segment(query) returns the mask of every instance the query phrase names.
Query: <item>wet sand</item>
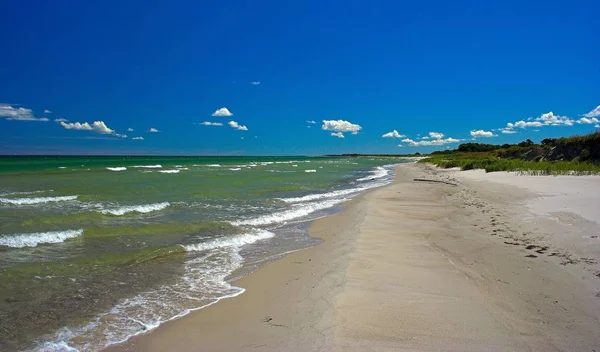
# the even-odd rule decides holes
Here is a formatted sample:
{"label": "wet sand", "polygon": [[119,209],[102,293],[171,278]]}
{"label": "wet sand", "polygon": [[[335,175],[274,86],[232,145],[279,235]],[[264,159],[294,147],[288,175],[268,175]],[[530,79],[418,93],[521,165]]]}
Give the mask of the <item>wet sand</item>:
{"label": "wet sand", "polygon": [[[561,199],[553,198],[532,187],[444,170],[420,164],[398,166],[396,179],[391,185],[370,191],[347,203],[343,212],[315,221],[310,228],[311,235],[323,239],[321,244],[289,255],[234,283],[246,289],[244,293],[165,324],[150,333],[133,338],[125,344],[106,349],[112,351],[513,351],[600,351],[600,226],[587,204],[600,209],[600,198],[587,194],[585,206],[572,206],[548,213],[531,206],[537,202],[580,202],[576,195],[565,194]],[[566,193],[584,178],[563,178],[560,184]],[[413,181],[416,177],[449,183]],[[596,189],[600,189],[599,179],[588,181]]]}

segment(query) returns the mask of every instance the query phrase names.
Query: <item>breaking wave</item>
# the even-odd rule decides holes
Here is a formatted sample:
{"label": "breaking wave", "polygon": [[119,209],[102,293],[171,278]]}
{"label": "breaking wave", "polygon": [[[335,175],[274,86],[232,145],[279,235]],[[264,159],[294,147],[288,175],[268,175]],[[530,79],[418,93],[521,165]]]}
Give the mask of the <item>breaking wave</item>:
{"label": "breaking wave", "polygon": [[55,231],[51,232],[28,233],[0,236],[0,246],[5,246],[14,248],[35,247],[39,244],[47,244],[63,242],[68,239],[77,237],[83,235],[83,228],[78,230]]}
{"label": "breaking wave", "polygon": [[106,214],[116,215],[118,216],[133,212],[143,213],[147,213],[164,209],[170,206],[170,202],[161,202],[163,203],[146,204],[142,205],[128,206],[123,206],[115,208],[109,209],[105,209],[101,210],[101,213]]}
{"label": "breaking wave", "polygon": [[43,203],[56,202],[65,201],[76,200],[78,196],[68,196],[46,197],[41,197],[19,198],[0,198],[0,203],[4,203],[16,205],[27,205]]}

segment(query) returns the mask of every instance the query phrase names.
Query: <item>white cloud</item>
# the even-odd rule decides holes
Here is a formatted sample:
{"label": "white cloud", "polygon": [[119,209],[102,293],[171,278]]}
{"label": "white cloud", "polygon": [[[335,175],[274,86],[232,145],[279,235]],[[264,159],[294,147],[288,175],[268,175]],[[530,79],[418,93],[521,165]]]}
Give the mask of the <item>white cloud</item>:
{"label": "white cloud", "polygon": [[420,138],[423,140],[427,140],[431,137],[427,136],[424,136]]}
{"label": "white cloud", "polygon": [[471,132],[470,130],[470,134],[473,138],[486,137],[495,137],[496,135],[492,134],[494,133],[490,131],[478,130],[472,130]]}
{"label": "white cloud", "polygon": [[242,125],[235,121],[229,121],[228,125],[233,128],[237,130],[243,131],[247,131],[249,129],[246,126]]}
{"label": "white cloud", "polygon": [[132,128],[128,128],[127,130],[128,132],[132,132],[135,130]]}
{"label": "white cloud", "polygon": [[206,122],[202,122],[201,125],[208,126],[223,126],[223,123],[218,122],[214,122],[204,121]]}
{"label": "white cloud", "polygon": [[329,135],[340,138],[345,138],[344,134],[341,132],[333,132]]}
{"label": "white cloud", "polygon": [[399,144],[398,147],[403,147],[403,145]]}
{"label": "white cloud", "polygon": [[516,134],[517,132],[512,129],[508,128],[502,128],[500,129],[501,133],[506,134]]}
{"label": "white cloud", "polygon": [[225,107],[221,107],[223,108],[217,109],[213,114],[212,112],[212,116],[217,117],[226,117],[233,116],[233,114]]}
{"label": "white cloud", "polygon": [[64,118],[58,118],[53,121],[58,122],[67,122],[70,121]]}
{"label": "white cloud", "polygon": [[41,118],[35,117],[32,110],[26,108],[9,106],[11,105],[0,104],[0,117],[6,118],[7,120],[24,121],[45,121],[43,122],[50,120],[47,118]]}
{"label": "white cloud", "polygon": [[443,133],[435,132],[429,132],[429,136],[434,139],[439,140],[443,138],[444,136],[444,134]]}
{"label": "white cloud", "polygon": [[144,140],[144,138],[140,136],[141,137],[133,137],[132,140]]}
{"label": "white cloud", "polygon": [[80,122],[68,123],[62,121],[58,123],[64,128],[70,130],[79,130],[92,131],[96,133],[103,134],[115,134],[115,131],[107,127],[103,121],[94,121],[91,125],[87,122],[81,123]]}
{"label": "white cloud", "polygon": [[529,127],[538,128],[546,126],[573,126],[575,121],[566,116],[562,116],[556,115],[552,112],[548,112],[543,114],[536,118],[528,118],[527,121],[523,120],[518,121],[513,123],[507,123],[506,127],[500,130],[502,133],[507,134],[515,133],[513,130],[516,128],[524,129]]}
{"label": "white cloud", "polygon": [[599,119],[595,117],[587,118],[589,117],[583,117],[578,120],[577,121],[578,124],[595,124],[599,122]]}
{"label": "white cloud", "polygon": [[589,112],[583,115],[584,117],[589,118],[600,117],[600,106],[599,104],[596,108]]}
{"label": "white cloud", "polygon": [[307,120],[306,123],[311,124],[316,124],[316,121],[312,120]]}
{"label": "white cloud", "polygon": [[52,114],[52,111],[51,111],[47,109],[43,111],[45,112],[43,113],[48,114]]}
{"label": "white cloud", "polygon": [[260,81],[253,81],[249,83],[252,85],[260,85]]}
{"label": "white cloud", "polygon": [[114,133],[115,136],[121,138],[126,139],[128,136],[125,134]]}
{"label": "white cloud", "polygon": [[340,132],[349,132],[353,134],[357,134],[362,128],[360,125],[351,123],[351,122],[343,120],[323,120],[322,129],[327,131]]}
{"label": "white cloud", "polygon": [[154,128],[150,128],[148,131],[148,132],[153,133],[159,133],[160,131],[158,129]]}
{"label": "white cloud", "polygon": [[386,133],[381,136],[384,138],[402,138],[407,136],[400,134],[399,134],[397,130],[393,130],[393,131]]}
{"label": "white cloud", "polygon": [[[449,137],[448,138],[438,138],[430,140],[427,140],[415,141],[411,139],[407,138],[402,140],[402,142],[406,143],[410,146],[412,147],[423,146],[440,146],[446,144],[455,143],[460,142],[460,140]],[[440,135],[443,137],[443,134],[439,133],[435,134],[440,137]]]}
{"label": "white cloud", "polygon": [[514,123],[509,123],[507,124],[507,128],[520,128],[524,129],[528,127],[540,127],[544,124],[538,121],[527,121],[521,120]]}
{"label": "white cloud", "polygon": [[572,126],[575,122],[569,118],[565,116],[560,116],[556,115],[552,112],[548,112],[535,119],[536,121],[540,121],[541,122],[545,125],[559,126],[561,125],[568,126]]}

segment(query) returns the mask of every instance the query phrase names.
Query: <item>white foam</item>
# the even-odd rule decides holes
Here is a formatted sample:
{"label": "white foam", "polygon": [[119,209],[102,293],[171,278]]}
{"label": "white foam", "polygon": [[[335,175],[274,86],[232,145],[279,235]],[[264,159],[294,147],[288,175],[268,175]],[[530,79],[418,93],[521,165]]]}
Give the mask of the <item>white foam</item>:
{"label": "white foam", "polygon": [[107,170],[114,171],[124,171],[128,169],[125,167],[106,167]]}
{"label": "white foam", "polygon": [[158,164],[156,165],[140,165],[130,166],[133,168],[162,168],[162,165]]}
{"label": "white foam", "polygon": [[239,171],[242,169],[240,168],[231,168],[228,170],[235,171]]}
{"label": "white foam", "polygon": [[317,211],[329,208],[346,200],[344,197],[340,199],[334,199],[317,202],[297,204],[291,209],[258,217],[258,218],[243,220],[232,222],[233,225],[247,225],[256,226],[283,223],[298,218],[303,217]]}
{"label": "white foam", "polygon": [[108,209],[104,209],[100,211],[104,214],[110,214],[119,216],[122,215],[133,212],[143,213],[147,213],[164,209],[170,206],[170,202],[161,202],[163,203],[146,204],[142,205],[128,206],[124,206],[116,208]]}
{"label": "white foam", "polygon": [[201,247],[187,249],[193,251],[209,251],[204,255],[195,257],[184,264],[184,275],[173,282],[120,301],[108,311],[99,314],[88,323],[82,326],[59,329],[52,340],[39,344],[35,351],[83,351],[100,350],[110,345],[121,343],[134,336],[149,332],[165,322],[182,317],[192,312],[214,304],[225,298],[234,297],[243,293],[243,288],[233,286],[226,280],[233,271],[241,267],[243,259],[239,253],[241,246],[274,236],[269,231],[257,230],[250,233],[207,242]]}
{"label": "white foam", "polygon": [[219,164],[208,164],[205,166],[210,167],[221,167],[221,165]]}
{"label": "white foam", "polygon": [[287,203],[295,203],[311,201],[328,198],[331,198],[343,196],[355,193],[358,193],[367,189],[369,189],[365,187],[361,187],[357,188],[353,188],[334,191],[323,193],[311,194],[304,196],[300,197],[280,198],[275,198]]}
{"label": "white foam", "polygon": [[53,192],[53,190],[39,190],[37,191],[18,191],[14,192],[0,193],[0,196],[17,195],[25,195],[36,194],[40,193]]}
{"label": "white foam", "polygon": [[314,169],[310,169],[312,170],[305,170],[306,173],[314,173],[318,172]]}
{"label": "white foam", "polygon": [[255,230],[255,232],[240,235],[232,236],[228,236],[220,238],[207,242],[183,246],[186,251],[201,251],[220,248],[229,247],[240,247],[247,244],[251,244],[257,241],[270,238],[274,236],[274,233],[264,230]]}
{"label": "white foam", "polygon": [[43,197],[21,198],[0,198],[0,203],[5,203],[17,205],[26,205],[44,203],[53,202],[66,201],[75,200],[79,196],[67,196],[47,197]]}
{"label": "white foam", "polygon": [[0,236],[0,246],[6,246],[14,248],[35,247],[39,244],[48,243],[58,243],[63,242],[68,239],[80,236],[83,234],[83,229],[72,230],[48,232],[30,233]]}
{"label": "white foam", "polygon": [[389,173],[388,169],[387,169],[383,167],[379,166],[375,168],[376,169],[369,172],[373,175],[363,177],[356,180],[358,181],[367,181],[381,178],[386,177]]}
{"label": "white foam", "polygon": [[173,174],[178,173],[181,171],[179,170],[161,170],[158,172],[168,174]]}
{"label": "white foam", "polygon": [[58,169],[66,169],[66,167],[65,166],[62,166],[58,167]]}

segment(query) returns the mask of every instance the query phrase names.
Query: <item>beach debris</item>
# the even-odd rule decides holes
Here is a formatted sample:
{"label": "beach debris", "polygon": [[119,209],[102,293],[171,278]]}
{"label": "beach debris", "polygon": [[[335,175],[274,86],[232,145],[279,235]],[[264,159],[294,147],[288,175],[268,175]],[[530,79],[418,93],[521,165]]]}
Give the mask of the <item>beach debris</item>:
{"label": "beach debris", "polygon": [[274,318],[270,316],[266,316],[262,321],[264,323],[266,323],[271,326],[280,327],[286,327],[285,325],[272,323],[272,322]]}
{"label": "beach debris", "polygon": [[421,182],[425,182],[442,183],[447,184],[455,186],[458,186],[458,184],[446,181],[440,180],[427,179],[415,178],[414,181]]}

